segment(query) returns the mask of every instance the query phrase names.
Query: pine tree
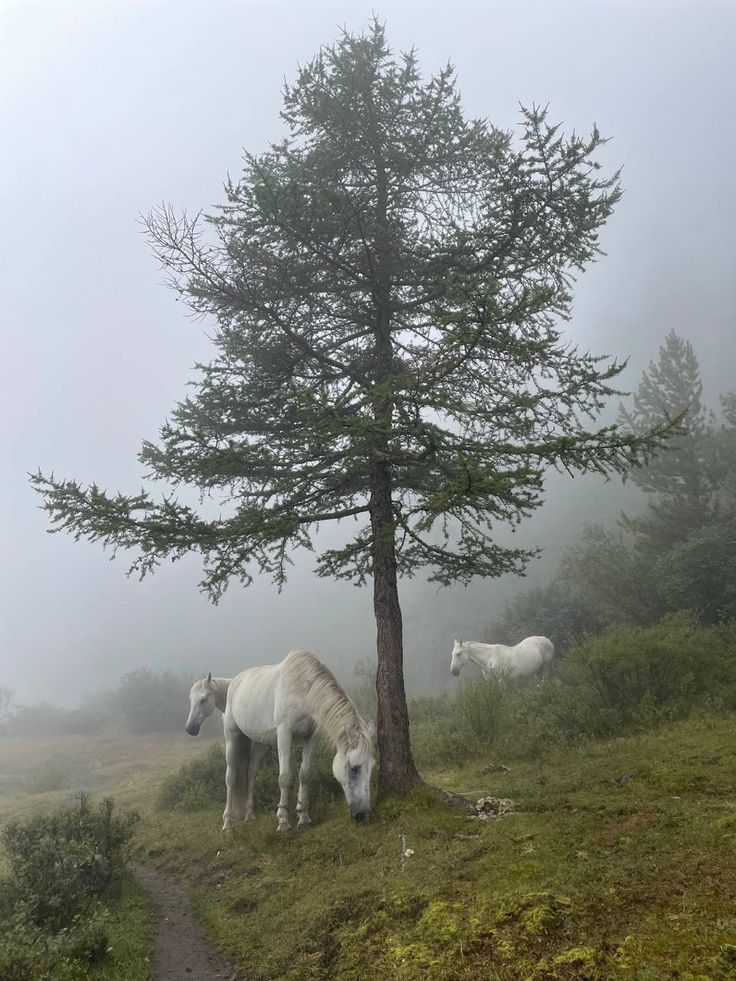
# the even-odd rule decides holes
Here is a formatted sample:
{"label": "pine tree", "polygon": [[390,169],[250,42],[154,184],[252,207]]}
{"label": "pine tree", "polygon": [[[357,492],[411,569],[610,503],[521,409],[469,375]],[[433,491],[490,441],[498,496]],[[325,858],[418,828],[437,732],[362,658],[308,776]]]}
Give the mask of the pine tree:
{"label": "pine tree", "polygon": [[414,52],[394,57],[377,22],[363,36],[345,34],[302,69],[283,95],[287,137],[261,155],[246,155],[241,178],[226,184],[226,203],[213,215],[194,221],[163,207],[147,219],[149,234],[175,288],[194,311],[214,322],[215,357],[201,369],[195,394],[177,405],[155,444],[146,442],[139,457],[151,478],[229,498],[230,513],[208,520],[172,495],[157,501],[148,494],[110,496],[94,485],[34,475],[54,529],[138,552],[131,568],[143,575],[195,549],[204,555],[203,589],[216,602],[231,578],[247,584],[260,571],[283,585],[292,549],[313,546],[313,531],[326,522],[347,522],[345,544],[319,553],[316,574],[362,583],[372,578],[377,634],[379,793],[403,792],[418,780],[411,754],[403,676],[402,627],[397,578],[424,570],[440,585],[522,570],[535,551],[501,546],[494,539],[494,524],[516,524],[540,504],[546,468],[621,473],[649,454],[662,432],[633,436],[616,427],[588,428],[610,395],[620,364],[580,352],[564,342],[558,325],[570,316],[573,276],[599,255],[598,233],[620,196],[618,176],[600,177],[594,155],[603,141],[596,129],[588,139],[563,136],[540,109],[523,109],[519,137],[463,115],[451,66],[423,82]]}
{"label": "pine tree", "polygon": [[677,430],[661,453],[656,454],[644,467],[632,469],[631,478],[650,498],[649,510],[638,519],[624,518],[624,526],[634,532],[641,546],[659,550],[678,540],[694,527],[699,527],[707,518],[711,494],[710,469],[708,465],[709,443],[708,435],[713,419],[702,403],[702,385],[698,360],[691,344],[670,330],[659,350],[657,362],[652,361],[642,376],[631,410],[620,407],[619,424],[635,432],[645,432],[665,420],[676,422]]}

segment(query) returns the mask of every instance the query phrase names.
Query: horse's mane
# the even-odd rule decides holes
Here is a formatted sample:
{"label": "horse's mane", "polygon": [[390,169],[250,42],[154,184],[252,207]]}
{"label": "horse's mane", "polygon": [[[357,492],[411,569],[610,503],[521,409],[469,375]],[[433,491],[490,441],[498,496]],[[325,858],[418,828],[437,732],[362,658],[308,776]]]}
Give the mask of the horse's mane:
{"label": "horse's mane", "polygon": [[299,649],[289,653],[283,663],[284,671],[305,702],[317,724],[335,744],[352,758],[363,759],[371,753],[371,744],[365,730],[365,725],[353,703],[327,667],[308,651]]}

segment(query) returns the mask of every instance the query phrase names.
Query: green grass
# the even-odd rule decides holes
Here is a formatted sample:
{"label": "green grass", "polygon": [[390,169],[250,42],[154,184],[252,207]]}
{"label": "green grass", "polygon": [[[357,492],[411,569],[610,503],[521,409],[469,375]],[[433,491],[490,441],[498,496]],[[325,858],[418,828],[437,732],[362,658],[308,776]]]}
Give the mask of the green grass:
{"label": "green grass", "polygon": [[[154,794],[166,769],[204,748],[193,741],[157,746],[147,742],[108,746],[111,765],[127,764],[105,788],[124,806],[141,807],[145,816],[137,842],[138,859],[171,868],[191,884],[210,937],[252,978],[629,978],[645,981],[661,978],[735,977],[736,899],[736,752],[733,717],[702,717],[645,735],[583,743],[533,762],[506,761],[512,770],[483,773],[492,752],[465,766],[424,772],[430,782],[476,797],[486,793],[515,799],[519,813],[496,822],[474,822],[420,791],[404,802],[386,802],[368,827],[351,824],[342,806],[323,803],[314,810],[315,826],[307,832],[278,836],[271,811],[225,838],[221,833],[220,803],[194,814],[156,812]],[[111,959],[90,978],[145,979],[150,929],[146,899],[133,891],[114,911]],[[40,797],[9,800],[8,810],[36,809]],[[414,852],[401,869],[400,832]],[[145,750],[146,767],[141,772],[136,751]]]}
{"label": "green grass", "polygon": [[148,895],[133,877],[125,881],[118,899],[111,904],[108,925],[110,948],[106,959],[102,964],[87,969],[83,981],[147,981],[151,976],[150,956],[153,940],[153,926]]}
{"label": "green grass", "polygon": [[[701,717],[643,735],[578,745],[534,762],[514,763],[510,772],[484,773],[485,758],[466,766],[425,774],[434,783],[475,797],[487,794],[514,799],[518,813],[497,821],[475,822],[421,789],[402,802],[387,801],[367,827],[351,824],[341,805],[323,804],[310,831],[278,835],[271,812],[223,838],[218,807],[192,814],[148,812],[137,840],[140,858],[177,871],[195,887],[200,916],[216,944],[253,979],[392,978],[605,979],[725,978],[736,977],[736,746],[733,717]],[[414,855],[400,859],[402,831]]]}

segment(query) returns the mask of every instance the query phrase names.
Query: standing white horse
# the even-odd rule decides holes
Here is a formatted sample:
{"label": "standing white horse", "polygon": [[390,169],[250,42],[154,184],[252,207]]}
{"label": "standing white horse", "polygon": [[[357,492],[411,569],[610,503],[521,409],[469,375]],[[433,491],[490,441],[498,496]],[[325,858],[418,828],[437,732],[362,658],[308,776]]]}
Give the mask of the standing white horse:
{"label": "standing white horse", "polygon": [[554,646],[548,638],[541,636],[534,636],[526,638],[514,646],[455,640],[451,654],[451,673],[457,677],[465,663],[471,662],[480,667],[484,678],[489,679],[493,671],[502,672],[512,677],[526,677],[541,671],[543,675],[548,676],[555,653]]}
{"label": "standing white horse", "polygon": [[[277,810],[278,831],[289,828],[288,795],[291,782],[290,752],[294,735],[304,739],[297,802],[298,825],[311,824],[308,812],[308,779],[319,729],[336,745],[333,774],[342,787],[352,817],[360,823],[370,815],[370,783],[373,764],[373,726],[360,718],[354,705],[326,666],[306,650],[293,650],[281,663],[245,669],[227,684],[224,720],[226,747],[226,802],[223,830],[231,828],[238,820],[254,820],[253,802],[254,782],[257,769],[270,746],[276,746],[278,754],[280,798]],[[195,684],[190,695],[191,708],[185,731],[196,736],[202,720],[218,705],[217,693],[207,691],[213,679]]]}

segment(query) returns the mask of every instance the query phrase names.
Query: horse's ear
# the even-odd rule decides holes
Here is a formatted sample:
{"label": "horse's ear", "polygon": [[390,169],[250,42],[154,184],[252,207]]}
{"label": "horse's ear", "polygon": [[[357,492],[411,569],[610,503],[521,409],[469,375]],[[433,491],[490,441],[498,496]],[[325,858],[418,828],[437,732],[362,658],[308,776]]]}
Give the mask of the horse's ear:
{"label": "horse's ear", "polygon": [[212,675],[210,671],[208,674],[207,681],[207,685],[210,686],[211,686],[212,679]]}

